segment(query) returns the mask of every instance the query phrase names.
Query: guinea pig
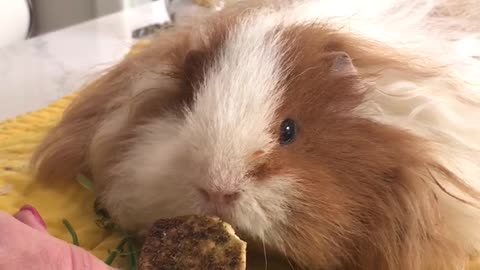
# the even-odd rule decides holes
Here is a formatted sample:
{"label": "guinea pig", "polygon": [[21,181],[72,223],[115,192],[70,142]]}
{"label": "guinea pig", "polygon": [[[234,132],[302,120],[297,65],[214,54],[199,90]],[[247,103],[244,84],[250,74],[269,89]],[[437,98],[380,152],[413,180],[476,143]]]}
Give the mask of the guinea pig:
{"label": "guinea pig", "polygon": [[265,244],[267,252],[278,253],[305,269],[451,270],[463,268],[469,257],[480,249],[480,62],[478,58],[480,26],[479,6],[470,1],[430,0],[362,1],[349,0],[241,1],[209,16],[173,27],[158,34],[144,50],[121,61],[78,96],[40,146],[32,161],[38,180],[71,179],[80,172],[93,178],[99,201],[109,212],[115,222],[128,231],[143,233],[156,219],[193,214],[219,216],[252,242]]}

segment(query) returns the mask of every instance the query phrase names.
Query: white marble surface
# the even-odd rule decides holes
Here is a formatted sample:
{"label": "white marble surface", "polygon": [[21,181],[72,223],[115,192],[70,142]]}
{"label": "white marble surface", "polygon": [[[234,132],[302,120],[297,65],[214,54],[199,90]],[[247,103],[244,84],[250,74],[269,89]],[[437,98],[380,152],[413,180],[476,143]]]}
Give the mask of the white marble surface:
{"label": "white marble surface", "polygon": [[101,70],[110,66],[121,59],[135,41],[130,37],[133,30],[151,23],[168,21],[168,17],[163,0],[140,6],[140,7],[67,28],[4,48],[0,48],[0,121],[28,112],[42,108],[77,89],[88,80],[95,78]]}

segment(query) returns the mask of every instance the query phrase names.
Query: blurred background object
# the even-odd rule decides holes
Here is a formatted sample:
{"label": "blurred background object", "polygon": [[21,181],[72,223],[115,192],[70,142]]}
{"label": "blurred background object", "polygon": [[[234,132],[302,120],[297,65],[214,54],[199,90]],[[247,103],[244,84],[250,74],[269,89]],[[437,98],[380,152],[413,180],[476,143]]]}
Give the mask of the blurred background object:
{"label": "blurred background object", "polygon": [[[38,110],[79,89],[86,83],[92,81],[114,64],[118,63],[138,40],[132,38],[132,31],[153,24],[161,24],[169,21],[164,0],[153,1],[117,2],[109,0],[32,0],[32,13],[29,13],[29,1],[19,0],[0,0],[0,76],[2,80],[0,87],[0,121],[11,118],[23,113]],[[30,36],[28,29],[32,29]],[[108,1],[112,5],[106,5]],[[29,27],[31,21],[33,27]]]}
{"label": "blurred background object", "polygon": [[[153,2],[156,0],[31,0],[33,3],[34,25],[34,35],[37,35],[56,30],[113,13],[143,4]],[[12,0],[2,0],[5,1],[12,2]]]}
{"label": "blurred background object", "polygon": [[[186,17],[208,14],[213,11],[221,9],[227,0],[0,0],[0,48],[22,40],[58,30],[104,16],[134,7],[153,2],[162,2],[167,7],[168,13],[171,19],[180,20]],[[147,29],[151,29],[154,25],[146,25]],[[139,29],[140,32],[145,31]]]}
{"label": "blurred background object", "polygon": [[117,12],[126,9],[144,4],[162,0],[0,0],[0,47],[4,47],[10,44],[32,37],[58,30],[63,28]]}
{"label": "blurred background object", "polygon": [[222,9],[225,4],[226,0],[165,0],[167,10],[172,21],[176,21],[181,20],[185,18],[196,16],[207,15],[215,11]]}
{"label": "blurred background object", "polygon": [[32,8],[31,1],[23,0],[0,0],[0,47],[2,47],[21,40],[28,38],[31,34],[33,22],[32,17]]}

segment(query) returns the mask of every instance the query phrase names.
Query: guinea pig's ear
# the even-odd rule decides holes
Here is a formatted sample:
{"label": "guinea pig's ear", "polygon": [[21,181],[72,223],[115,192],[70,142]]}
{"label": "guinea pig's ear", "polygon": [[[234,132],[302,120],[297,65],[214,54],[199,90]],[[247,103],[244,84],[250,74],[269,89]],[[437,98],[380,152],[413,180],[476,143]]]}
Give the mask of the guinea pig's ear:
{"label": "guinea pig's ear", "polygon": [[330,52],[323,57],[329,64],[329,71],[331,75],[340,77],[357,75],[358,72],[353,63],[353,61],[349,55],[345,52]]}

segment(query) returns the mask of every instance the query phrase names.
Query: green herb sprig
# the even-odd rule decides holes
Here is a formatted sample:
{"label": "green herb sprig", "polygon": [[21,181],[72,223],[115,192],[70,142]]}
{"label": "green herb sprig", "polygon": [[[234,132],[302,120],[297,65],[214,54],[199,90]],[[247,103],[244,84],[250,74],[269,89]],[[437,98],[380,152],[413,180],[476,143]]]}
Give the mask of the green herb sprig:
{"label": "green herb sprig", "polygon": [[62,221],[65,226],[70,234],[72,239],[72,243],[77,246],[79,246],[79,242],[78,237],[75,230],[73,228],[71,224],[67,219],[63,219]]}
{"label": "green herb sprig", "polygon": [[[102,208],[97,199],[94,204],[94,209],[96,217],[96,224],[107,231],[120,234],[124,237],[122,239],[113,251],[109,251],[109,255],[104,262],[108,265],[112,265],[117,257],[126,257],[128,264],[128,270],[136,270],[138,267],[138,262],[139,252],[134,239],[131,235],[123,230],[113,223],[106,209]],[[63,219],[62,221],[71,236],[73,245],[80,246],[78,236],[71,223],[67,219]],[[94,192],[94,186],[92,180],[81,174],[76,177],[77,182],[89,191]],[[129,252],[124,252],[126,246]]]}

